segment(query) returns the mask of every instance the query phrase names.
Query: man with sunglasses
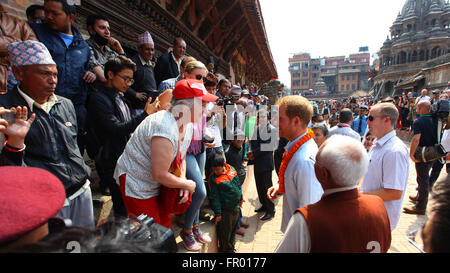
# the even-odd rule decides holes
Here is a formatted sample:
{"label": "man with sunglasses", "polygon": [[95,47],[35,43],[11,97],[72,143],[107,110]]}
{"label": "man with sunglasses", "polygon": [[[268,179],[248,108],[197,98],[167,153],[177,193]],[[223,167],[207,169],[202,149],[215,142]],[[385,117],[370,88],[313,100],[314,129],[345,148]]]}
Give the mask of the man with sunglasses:
{"label": "man with sunglasses", "polygon": [[400,216],[402,202],[408,181],[409,169],[409,152],[407,146],[396,136],[395,125],[399,116],[398,110],[394,104],[390,103],[378,103],[370,109],[367,123],[369,131],[377,138],[369,152],[370,161],[368,169],[361,186],[361,191],[367,194],[376,195],[382,198],[387,210],[390,222],[391,232],[397,226]]}

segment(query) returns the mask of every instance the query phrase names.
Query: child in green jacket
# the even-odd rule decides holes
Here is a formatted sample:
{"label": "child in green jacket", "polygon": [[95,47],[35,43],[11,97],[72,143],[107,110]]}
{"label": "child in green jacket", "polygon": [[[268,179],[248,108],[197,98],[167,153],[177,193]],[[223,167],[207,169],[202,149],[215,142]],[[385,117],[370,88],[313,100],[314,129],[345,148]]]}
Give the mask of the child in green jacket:
{"label": "child in green jacket", "polygon": [[241,186],[239,182],[239,177],[236,171],[233,167],[225,163],[223,156],[214,155],[211,164],[212,168],[212,172],[209,178],[209,184],[211,192],[210,197],[210,202],[215,214],[215,220],[219,252],[228,253],[234,252],[236,230],[239,217],[239,209],[242,202],[242,195]]}

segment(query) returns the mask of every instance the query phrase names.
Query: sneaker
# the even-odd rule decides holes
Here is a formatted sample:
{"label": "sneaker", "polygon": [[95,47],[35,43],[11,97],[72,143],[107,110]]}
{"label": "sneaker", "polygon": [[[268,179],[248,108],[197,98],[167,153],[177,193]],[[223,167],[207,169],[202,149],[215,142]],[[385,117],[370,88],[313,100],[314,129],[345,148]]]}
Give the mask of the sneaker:
{"label": "sneaker", "polygon": [[196,241],[194,237],[193,233],[187,234],[182,231],[180,234],[181,239],[182,237],[184,247],[189,251],[198,251],[202,248],[201,247]]}
{"label": "sneaker", "polygon": [[201,230],[197,227],[194,227],[193,230],[194,238],[201,243],[206,244],[212,243],[210,242],[212,241],[210,237],[210,236],[200,231]]}

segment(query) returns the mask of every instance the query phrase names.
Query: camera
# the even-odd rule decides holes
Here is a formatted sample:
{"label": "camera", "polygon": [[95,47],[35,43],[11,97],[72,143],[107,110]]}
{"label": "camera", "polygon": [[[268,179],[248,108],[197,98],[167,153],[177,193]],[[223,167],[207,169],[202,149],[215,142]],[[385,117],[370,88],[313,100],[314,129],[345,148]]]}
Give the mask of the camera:
{"label": "camera", "polygon": [[169,229],[155,222],[153,218],[146,215],[146,214],[142,214],[135,219],[130,219],[126,229],[124,230],[124,234],[126,239],[131,242],[146,242],[147,248],[152,250],[152,252],[165,253],[176,253],[178,248],[176,242],[173,232]]}
{"label": "camera", "polygon": [[220,106],[229,105],[233,105],[232,101],[233,99],[234,98],[223,97],[225,98],[221,98],[217,100],[217,105]]}

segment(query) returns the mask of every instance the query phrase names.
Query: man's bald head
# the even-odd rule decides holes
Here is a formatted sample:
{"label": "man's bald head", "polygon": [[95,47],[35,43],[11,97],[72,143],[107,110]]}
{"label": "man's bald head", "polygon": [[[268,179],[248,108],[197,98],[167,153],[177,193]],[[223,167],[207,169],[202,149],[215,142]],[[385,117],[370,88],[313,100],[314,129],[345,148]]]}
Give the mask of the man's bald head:
{"label": "man's bald head", "polygon": [[426,101],[422,101],[417,104],[418,111],[419,110],[421,110],[425,112],[426,113],[430,112],[431,104],[431,102],[427,100]]}
{"label": "man's bald head", "polygon": [[428,90],[426,89],[422,89],[421,94],[421,96],[427,96],[428,92]]}
{"label": "man's bald head", "polygon": [[362,143],[350,137],[341,135],[333,135],[324,142],[318,152],[316,159],[317,164],[327,169],[338,187],[347,187],[356,186],[367,171],[369,162],[369,157]]}

